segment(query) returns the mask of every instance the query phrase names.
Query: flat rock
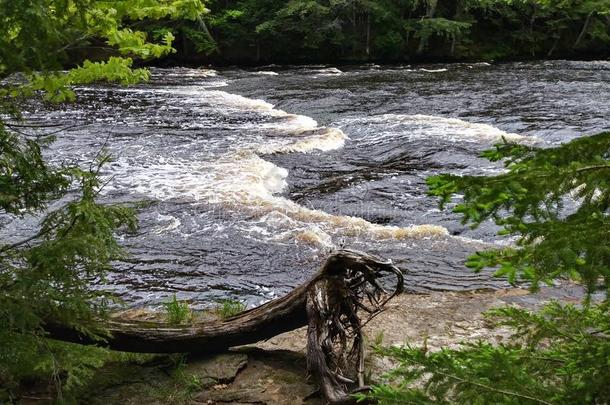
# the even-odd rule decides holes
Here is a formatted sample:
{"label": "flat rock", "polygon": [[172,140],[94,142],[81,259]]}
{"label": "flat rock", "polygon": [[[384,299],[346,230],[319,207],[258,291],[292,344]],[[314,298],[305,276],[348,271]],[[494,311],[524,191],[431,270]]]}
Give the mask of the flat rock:
{"label": "flat rock", "polygon": [[248,365],[238,374],[233,382],[228,385],[211,387],[197,394],[194,398],[194,403],[201,404],[270,404],[286,405],[299,404],[320,405],[324,403],[320,397],[316,396],[317,388],[307,380],[305,355],[288,351],[265,351],[257,349],[244,349],[248,357]]}
{"label": "flat rock", "polygon": [[190,359],[186,367],[185,372],[196,376],[201,379],[204,385],[229,383],[233,381],[237,375],[248,363],[248,355],[240,353],[225,353],[216,355]]}

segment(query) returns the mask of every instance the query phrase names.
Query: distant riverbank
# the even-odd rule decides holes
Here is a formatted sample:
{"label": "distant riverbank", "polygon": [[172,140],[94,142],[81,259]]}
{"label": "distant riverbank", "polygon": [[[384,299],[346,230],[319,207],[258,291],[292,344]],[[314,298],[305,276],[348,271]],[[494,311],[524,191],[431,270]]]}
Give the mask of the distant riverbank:
{"label": "distant riverbank", "polygon": [[514,61],[558,59],[587,60],[607,58],[610,54],[610,5],[592,0],[566,3],[544,2],[538,0],[510,1],[451,1],[447,0],[411,1],[396,0],[346,1],[324,1],[243,0],[239,1],[212,1],[205,4],[211,11],[200,20],[176,26],[171,32],[178,38],[174,45],[178,51],[165,62],[183,64],[247,65],[328,63],[332,64],[393,63],[416,63]]}

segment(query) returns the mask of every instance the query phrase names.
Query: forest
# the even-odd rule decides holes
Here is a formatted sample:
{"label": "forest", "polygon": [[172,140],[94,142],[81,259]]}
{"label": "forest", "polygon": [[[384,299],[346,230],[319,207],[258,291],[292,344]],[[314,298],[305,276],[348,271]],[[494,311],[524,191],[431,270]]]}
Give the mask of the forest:
{"label": "forest", "polygon": [[604,404],[610,401],[610,72],[610,0],[288,0],[29,0],[0,2],[0,314],[0,403],[25,403],[510,404]]}
{"label": "forest", "polygon": [[281,1],[265,0],[217,0],[205,4],[211,11],[204,19],[207,29],[203,31],[197,23],[186,24],[179,29],[183,42],[178,41],[178,60],[210,60],[215,62],[259,64],[264,63],[301,63],[305,62],[354,63],[372,61],[391,63],[410,61],[503,60],[553,58],[591,58],[607,56],[610,42],[609,24],[610,6],[606,0],[566,1],[461,0],[457,1],[431,0],[308,0]]}

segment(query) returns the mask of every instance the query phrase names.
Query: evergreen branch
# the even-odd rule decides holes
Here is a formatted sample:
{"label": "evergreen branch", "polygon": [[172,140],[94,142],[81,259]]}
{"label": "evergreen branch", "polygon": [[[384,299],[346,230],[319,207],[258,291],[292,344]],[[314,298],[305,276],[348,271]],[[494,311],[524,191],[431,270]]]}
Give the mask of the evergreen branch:
{"label": "evergreen branch", "polygon": [[[560,329],[560,325],[558,323],[548,322],[544,324],[544,327],[552,331],[556,335],[564,338],[578,344],[582,342],[582,339],[577,339],[577,338],[566,333]],[[524,312],[520,311],[515,311],[517,312],[512,313],[512,317],[518,318],[522,323],[526,324],[529,320]]]}
{"label": "evergreen branch", "polygon": [[589,166],[576,169],[576,172],[582,172],[595,170],[599,170],[610,169],[610,165],[596,165],[594,166]]}
{"label": "evergreen branch", "polygon": [[[488,385],[481,383],[465,379],[449,373],[438,370],[431,371],[431,372],[454,380],[460,383],[473,385],[486,390],[500,394],[511,396],[518,398],[530,400],[541,404],[548,405],[554,405],[554,404],[541,399],[524,394],[492,387]],[[427,365],[423,363],[413,359],[402,359],[405,361],[418,365],[427,369]]]}
{"label": "evergreen branch", "polygon": [[102,184],[100,185],[94,193],[93,195],[94,197],[98,196],[107,185],[116,178],[116,175],[112,175]]}

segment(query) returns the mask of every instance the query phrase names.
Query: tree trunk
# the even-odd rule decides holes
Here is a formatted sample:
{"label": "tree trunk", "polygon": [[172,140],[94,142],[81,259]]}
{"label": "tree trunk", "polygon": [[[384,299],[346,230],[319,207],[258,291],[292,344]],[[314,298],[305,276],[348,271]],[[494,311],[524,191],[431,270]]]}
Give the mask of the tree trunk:
{"label": "tree trunk", "polygon": [[296,288],[287,295],[223,320],[213,321],[194,325],[176,326],[152,322],[111,320],[104,325],[110,334],[104,341],[97,340],[79,333],[76,329],[50,321],[44,326],[51,338],[77,343],[98,345],[121,351],[149,353],[168,353],[183,352],[198,353],[223,351],[231,347],[253,343],[270,338],[281,333],[308,325],[308,318],[306,308],[308,293],[320,280],[339,277],[345,283],[344,277],[351,271],[369,272],[371,268],[377,271],[396,271],[390,262],[365,253],[346,249],[338,251],[329,257],[318,272],[307,282]]}
{"label": "tree trunk", "polygon": [[370,11],[369,9],[367,13],[366,32],[366,40],[365,49],[367,60],[370,59],[370,42],[371,30],[370,15]]}
{"label": "tree trunk", "polygon": [[592,10],[588,15],[578,36],[572,47],[572,49],[576,49],[582,40],[584,36],[587,31],[592,17],[596,10]]}
{"label": "tree trunk", "polygon": [[77,343],[98,345],[121,351],[147,353],[174,353],[178,352],[203,353],[222,352],[231,347],[257,342],[306,325],[307,319],[305,308],[306,300],[306,292],[312,282],[318,277],[319,272],[311,281],[297,288],[285,296],[227,319],[186,326],[170,326],[166,324],[150,322],[110,320],[104,326],[111,335],[102,342],[81,334],[75,329],[48,321],[45,326],[51,338]]}
{"label": "tree trunk", "polygon": [[553,53],[556,49],[560,40],[560,36],[557,36],[555,39],[555,40],[552,47],[551,48],[548,52],[547,54],[547,58],[550,58]]}
{"label": "tree trunk", "polygon": [[201,16],[197,16],[197,21],[201,29],[205,34],[209,41],[213,44],[214,44],[215,50],[216,52],[220,53],[220,49],[218,47],[216,42],[208,28],[205,22]]}

